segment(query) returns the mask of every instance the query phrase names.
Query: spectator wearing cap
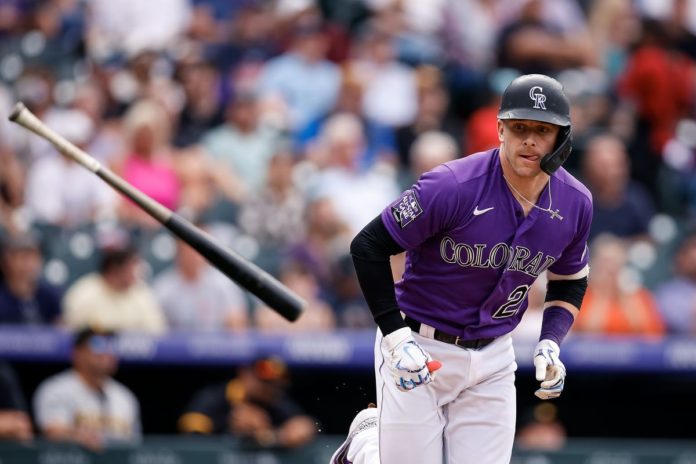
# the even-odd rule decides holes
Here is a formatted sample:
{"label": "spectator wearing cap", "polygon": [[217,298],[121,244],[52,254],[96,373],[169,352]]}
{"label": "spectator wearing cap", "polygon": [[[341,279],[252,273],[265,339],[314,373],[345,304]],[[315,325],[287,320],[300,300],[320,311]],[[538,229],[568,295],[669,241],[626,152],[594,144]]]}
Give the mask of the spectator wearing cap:
{"label": "spectator wearing cap", "polygon": [[99,270],[85,275],[72,284],[65,294],[63,320],[68,327],[74,329],[90,326],[119,331],[135,331],[153,333],[162,333],[166,328],[165,318],[151,287],[139,277],[140,259],[137,249],[129,243],[111,244],[102,250]]}
{"label": "spectator wearing cap", "polygon": [[30,234],[7,235],[2,242],[0,253],[0,324],[49,324],[56,321],[61,311],[61,299],[62,293],[60,289],[49,284],[41,278],[42,256],[37,239]]}
{"label": "spectator wearing cap", "polygon": [[[56,154],[56,156],[42,157],[29,168],[25,197],[26,206],[36,222],[70,228],[75,228],[90,222],[98,216],[114,216],[117,197],[116,192],[92,173],[71,159]],[[92,120],[82,111],[74,109],[64,111],[59,119],[57,117],[53,129],[84,151],[92,139],[94,131]]]}
{"label": "spectator wearing cap", "polygon": [[114,333],[86,328],[75,334],[72,353],[72,368],[44,380],[39,386],[33,397],[34,414],[40,433],[49,440],[74,442],[93,450],[100,450],[113,444],[137,442],[141,437],[140,408],[136,396],[124,385],[112,378],[117,371],[118,359],[114,349]]}
{"label": "spectator wearing cap", "polygon": [[301,446],[311,441],[315,435],[316,429],[313,419],[304,413],[301,407],[289,397],[287,390],[289,379],[289,372],[284,362],[276,357],[264,357],[240,368],[236,377],[227,382],[206,387],[197,392],[179,420],[178,425],[181,432],[192,434],[228,434],[245,441],[249,441],[257,445],[267,447],[293,448]]}

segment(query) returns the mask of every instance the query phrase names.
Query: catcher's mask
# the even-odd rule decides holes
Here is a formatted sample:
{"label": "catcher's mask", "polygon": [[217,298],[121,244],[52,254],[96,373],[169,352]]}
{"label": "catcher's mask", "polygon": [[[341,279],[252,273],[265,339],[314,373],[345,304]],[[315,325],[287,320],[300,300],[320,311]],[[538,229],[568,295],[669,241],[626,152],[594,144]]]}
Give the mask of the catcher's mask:
{"label": "catcher's mask", "polygon": [[542,170],[551,175],[566,161],[572,150],[572,134],[570,116],[570,105],[560,82],[548,76],[539,74],[530,74],[517,77],[511,82],[503,93],[498,115],[498,120],[508,120],[515,119],[539,121],[561,126],[553,151],[542,158],[540,165]]}

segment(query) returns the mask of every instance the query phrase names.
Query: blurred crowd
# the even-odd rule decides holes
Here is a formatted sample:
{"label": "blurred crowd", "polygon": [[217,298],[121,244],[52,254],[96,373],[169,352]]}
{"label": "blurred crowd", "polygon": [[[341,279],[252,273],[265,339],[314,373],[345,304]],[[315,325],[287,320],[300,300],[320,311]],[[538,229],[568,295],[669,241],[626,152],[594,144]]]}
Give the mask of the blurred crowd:
{"label": "blurred crowd", "polygon": [[[543,72],[561,80],[571,100],[575,149],[566,167],[587,184],[594,196],[591,284],[575,331],[658,335],[696,332],[696,127],[696,0],[377,0],[1,0],[0,5],[0,324],[54,324],[76,329],[86,326],[162,333],[168,330],[327,330],[372,327],[372,319],[359,290],[347,249],[354,234],[423,172],[446,161],[497,145],[495,114],[503,88],[520,73]],[[15,101],[21,101],[52,128],[163,205],[178,212],[234,250],[263,267],[308,301],[308,310],[292,325],[230,282],[148,216],[84,168],[63,158],[45,141],[6,120]],[[403,267],[403,257],[394,257],[395,279]],[[530,314],[539,310],[532,294]]]}
{"label": "blurred crowd", "polygon": [[[586,183],[594,197],[589,288],[573,332],[658,336],[696,332],[696,0],[0,0],[0,324],[51,325],[77,330],[70,369],[42,383],[32,400],[37,428],[47,438],[75,440],[95,450],[114,440],[138,441],[141,434],[137,397],[112,378],[116,365],[110,338],[113,331],[211,331],[215,330],[318,331],[374,327],[347,254],[351,237],[424,172],[444,162],[497,146],[496,117],[501,90],[518,74],[540,72],[559,78],[572,102],[574,149],[566,168]],[[308,302],[307,311],[292,325],[233,284],[186,245],[88,171],[58,154],[48,143],[6,120],[16,101],[21,101],[49,126],[148,195],[196,224],[222,243],[273,274]],[[290,399],[282,396],[286,372],[276,360],[261,360],[241,369],[237,378],[197,393],[178,423],[182,433],[235,433],[265,445],[297,446],[313,438],[315,425]],[[9,366],[0,368],[0,437],[28,440],[34,435],[26,403]],[[542,276],[530,293],[530,308],[516,335],[537,338],[545,283]],[[396,280],[404,267],[402,255],[392,260]],[[112,417],[103,408],[115,404]]]}

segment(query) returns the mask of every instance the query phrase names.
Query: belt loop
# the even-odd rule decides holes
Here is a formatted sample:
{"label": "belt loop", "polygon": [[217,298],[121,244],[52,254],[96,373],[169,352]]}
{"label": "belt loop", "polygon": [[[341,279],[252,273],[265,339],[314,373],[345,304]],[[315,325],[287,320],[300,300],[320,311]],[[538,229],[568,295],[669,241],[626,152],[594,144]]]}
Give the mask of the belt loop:
{"label": "belt loop", "polygon": [[419,332],[423,337],[434,339],[435,337],[435,328],[426,324],[422,323],[421,322]]}

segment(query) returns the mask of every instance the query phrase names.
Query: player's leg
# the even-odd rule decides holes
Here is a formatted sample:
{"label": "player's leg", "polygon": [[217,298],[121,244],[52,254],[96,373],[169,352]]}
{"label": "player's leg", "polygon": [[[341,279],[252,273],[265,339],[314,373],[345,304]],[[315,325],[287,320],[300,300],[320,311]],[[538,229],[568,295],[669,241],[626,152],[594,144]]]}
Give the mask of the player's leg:
{"label": "player's leg", "polygon": [[352,422],[349,429],[348,437],[331,458],[330,464],[379,464],[378,437],[378,430],[377,423],[379,411],[371,404],[368,408],[363,410],[358,413]]}
{"label": "player's leg", "polygon": [[[381,349],[381,336],[378,332],[375,348],[375,367],[378,404],[380,408],[379,427],[379,443],[380,459],[382,463],[419,463],[438,464],[443,462],[443,431],[445,424],[439,405],[446,390],[450,389],[447,371],[457,363],[446,354],[441,352],[439,348],[449,349],[456,348],[456,354],[465,353],[458,348],[414,335],[419,344],[435,359],[442,361],[444,367],[437,372],[435,380],[430,384],[405,392],[398,389],[384,361],[385,355]],[[459,386],[454,386],[451,390],[456,390]]]}
{"label": "player's leg", "polygon": [[445,431],[445,453],[448,463],[495,464],[510,462],[514,438],[516,411],[516,392],[514,384],[516,365],[509,335],[496,341],[482,350],[472,352],[471,374],[473,385],[461,393],[459,397],[443,408],[448,421]]}

